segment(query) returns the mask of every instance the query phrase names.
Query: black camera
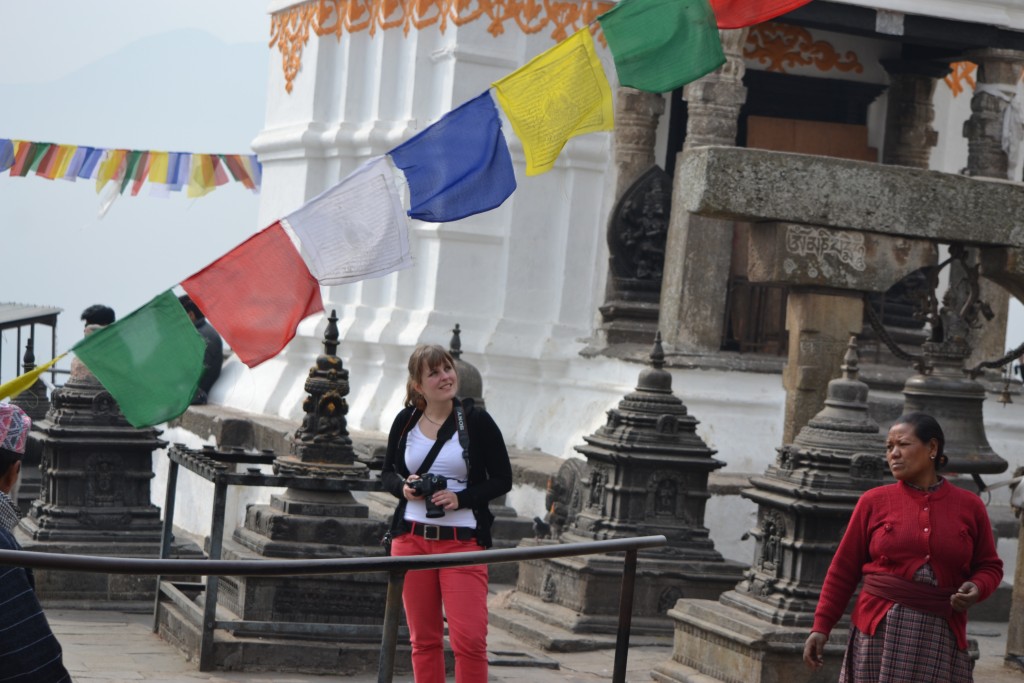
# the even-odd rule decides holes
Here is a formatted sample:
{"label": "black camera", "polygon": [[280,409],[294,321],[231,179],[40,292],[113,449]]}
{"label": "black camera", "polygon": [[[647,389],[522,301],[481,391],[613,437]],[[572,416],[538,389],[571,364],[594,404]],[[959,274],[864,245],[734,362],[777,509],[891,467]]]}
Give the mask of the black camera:
{"label": "black camera", "polygon": [[419,479],[407,480],[406,484],[416,495],[425,499],[426,509],[426,517],[431,519],[443,517],[445,513],[444,509],[440,506],[433,503],[431,497],[435,492],[447,489],[447,478],[428,472],[420,477]]}

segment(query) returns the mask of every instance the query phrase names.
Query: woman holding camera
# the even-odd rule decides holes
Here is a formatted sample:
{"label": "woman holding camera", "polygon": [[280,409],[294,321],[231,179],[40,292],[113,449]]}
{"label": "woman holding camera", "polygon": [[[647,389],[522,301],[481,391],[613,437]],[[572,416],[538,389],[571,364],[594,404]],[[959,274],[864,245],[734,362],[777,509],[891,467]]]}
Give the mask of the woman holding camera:
{"label": "woman holding camera", "polygon": [[[457,399],[458,381],[453,358],[439,345],[419,345],[409,357],[406,404],[393,421],[381,477],[384,487],[399,500],[391,525],[392,556],[428,555],[474,551],[491,546],[490,526],[494,520],[487,503],[509,491],[512,483],[511,467],[503,436],[489,414]],[[488,574],[486,565],[410,571],[405,578],[403,600],[410,632],[414,678],[417,683],[438,683],[445,680],[443,641],[445,618],[455,659],[457,683],[486,683],[488,676],[486,643]]]}

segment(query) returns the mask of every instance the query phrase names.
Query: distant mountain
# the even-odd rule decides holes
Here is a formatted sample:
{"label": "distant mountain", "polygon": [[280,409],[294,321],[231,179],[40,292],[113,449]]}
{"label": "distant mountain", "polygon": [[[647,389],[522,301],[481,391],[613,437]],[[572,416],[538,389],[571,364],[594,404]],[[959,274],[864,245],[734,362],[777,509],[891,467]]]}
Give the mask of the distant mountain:
{"label": "distant mountain", "polygon": [[198,30],[182,29],[139,40],[56,81],[0,86],[0,102],[5,103],[0,118],[0,137],[96,146],[214,152],[247,152],[263,124],[271,50],[266,43],[225,44],[210,34]]}

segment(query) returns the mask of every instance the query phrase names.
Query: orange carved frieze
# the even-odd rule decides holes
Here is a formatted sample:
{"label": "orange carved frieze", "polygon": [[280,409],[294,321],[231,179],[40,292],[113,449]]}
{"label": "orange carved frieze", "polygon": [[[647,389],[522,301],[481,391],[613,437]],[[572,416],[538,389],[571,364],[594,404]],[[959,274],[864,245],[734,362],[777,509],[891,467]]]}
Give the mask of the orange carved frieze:
{"label": "orange carved frieze", "polygon": [[954,97],[956,97],[966,90],[965,85],[973,91],[976,86],[975,76],[977,68],[977,64],[967,61],[961,61],[950,64],[951,72],[944,77],[945,82],[951,90]]}
{"label": "orange carved frieze", "polygon": [[318,36],[333,35],[340,41],[344,33],[366,32],[373,37],[378,31],[401,29],[406,36],[411,30],[437,26],[442,33],[451,25],[460,26],[479,20],[488,21],[487,31],[496,37],[504,33],[507,25],[513,25],[527,35],[549,30],[552,40],[561,41],[614,6],[614,2],[603,0],[309,0],[272,14],[270,47],[277,47],[282,57],[286,91],[292,92],[294,79],[301,68],[303,48],[307,45],[311,34]]}
{"label": "orange carved frieze", "polygon": [[801,66],[813,66],[822,71],[836,70],[842,72],[863,73],[863,67],[854,51],[850,50],[841,55],[828,41],[815,40],[811,32],[800,27],[774,22],[766,22],[750,28],[743,55],[746,58],[767,66],[767,70],[786,73],[788,69]]}

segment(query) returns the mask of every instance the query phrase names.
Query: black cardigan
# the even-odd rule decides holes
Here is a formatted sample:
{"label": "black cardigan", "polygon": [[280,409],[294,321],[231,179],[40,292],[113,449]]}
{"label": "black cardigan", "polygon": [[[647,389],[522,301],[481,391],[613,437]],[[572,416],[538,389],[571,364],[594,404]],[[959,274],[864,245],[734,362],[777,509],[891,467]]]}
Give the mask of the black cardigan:
{"label": "black cardigan", "polygon": [[[492,545],[490,529],[494,519],[487,502],[508,492],[512,484],[511,466],[506,446],[499,428],[487,412],[473,407],[468,399],[464,403],[469,441],[469,474],[467,488],[457,493],[459,508],[472,508],[477,521],[476,542],[485,549]],[[422,412],[413,407],[405,407],[396,417],[391,428],[381,478],[383,487],[399,500],[391,525],[392,533],[397,535],[403,528],[406,501],[402,492],[405,480],[410,474],[404,459],[406,436]],[[455,432],[455,412],[454,409],[438,432],[450,438]]]}

